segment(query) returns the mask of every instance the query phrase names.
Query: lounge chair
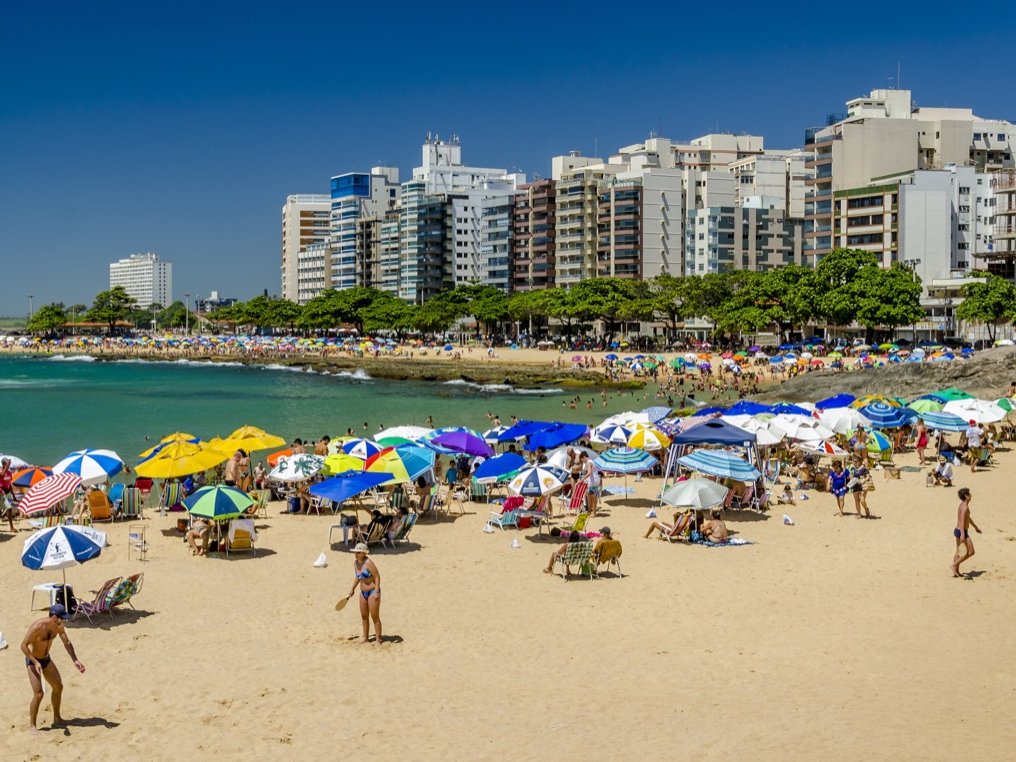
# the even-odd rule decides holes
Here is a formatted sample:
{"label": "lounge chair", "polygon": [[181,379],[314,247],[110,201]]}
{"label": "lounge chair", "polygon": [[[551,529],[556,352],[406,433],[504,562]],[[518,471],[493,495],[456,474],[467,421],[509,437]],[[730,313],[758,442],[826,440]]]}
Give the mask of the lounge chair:
{"label": "lounge chair", "polygon": [[429,516],[436,516],[436,500],[437,496],[432,492],[432,493],[423,497],[417,509],[417,513],[420,517]]}
{"label": "lounge chair", "polygon": [[126,604],[136,610],[131,601],[133,597],[139,593],[143,585],[144,573],[137,573],[122,580],[113,590],[110,595],[110,601],[109,606],[111,614],[115,607]]}
{"label": "lounge chair", "polygon": [[257,537],[253,525],[253,521],[249,519],[237,519],[230,522],[229,529],[225,544],[227,558],[232,553],[251,552],[252,556],[256,556],[255,542]]}
{"label": "lounge chair", "polygon": [[143,508],[144,498],[139,488],[129,487],[123,490],[119,508],[119,517],[122,519],[144,519]]}
{"label": "lounge chair", "polygon": [[115,516],[119,517],[122,500],[122,496],[127,486],[122,483],[117,483],[110,486],[107,493],[107,496],[113,508]]}
{"label": "lounge chair", "polygon": [[410,513],[403,517],[402,524],[393,536],[389,538],[386,532],[381,538],[381,544],[394,548],[400,540],[408,542],[408,537],[418,518],[418,514],[414,513]]}
{"label": "lounge chair", "polygon": [[386,529],[385,525],[373,521],[368,525],[366,530],[359,530],[354,538],[355,542],[362,542],[369,546],[381,542],[385,536]]}
{"label": "lounge chair", "polygon": [[567,581],[571,566],[578,565],[581,574],[583,566],[587,567],[590,580],[593,580],[593,566],[591,562],[591,557],[594,545],[593,541],[580,541],[567,544],[564,552],[555,556],[554,562],[561,565],[563,569],[561,576]]}
{"label": "lounge chair", "polygon": [[113,521],[114,517],[113,507],[105,493],[97,489],[88,491],[88,512],[91,522]]}
{"label": "lounge chair", "polygon": [[160,510],[164,512],[169,510],[180,503],[183,498],[183,493],[182,484],[178,482],[167,482],[164,486],[160,496],[159,505]]}
{"label": "lounge chair", "polygon": [[122,580],[120,576],[107,581],[98,591],[91,591],[96,593],[94,600],[92,602],[80,601],[75,609],[74,616],[78,614],[84,614],[92,624],[92,615],[102,613],[107,613],[112,616],[111,604],[112,602],[112,593]]}
{"label": "lounge chair", "polygon": [[267,509],[269,491],[265,489],[251,491],[249,495],[254,501],[250,507],[245,512],[244,516],[251,519],[262,518],[268,518]]}
{"label": "lounge chair", "polygon": [[495,525],[503,530],[507,527],[519,528],[519,518],[517,509],[512,509],[502,512],[491,511],[488,523]]}
{"label": "lounge chair", "polygon": [[577,515],[574,522],[570,527],[562,528],[562,534],[564,534],[576,531],[580,532],[584,531],[590,515],[589,512],[582,512]]}
{"label": "lounge chair", "polygon": [[619,563],[619,560],[622,553],[622,547],[620,541],[613,539],[608,540],[603,540],[599,545],[599,551],[594,553],[592,561],[595,575],[599,577],[599,566],[606,565],[608,571],[612,565],[617,567],[617,574],[622,577],[624,576]]}
{"label": "lounge chair", "polygon": [[676,522],[669,531],[660,530],[658,534],[658,539],[665,539],[669,542],[678,542],[687,541],[694,521],[694,513],[690,510],[679,515]]}
{"label": "lounge chair", "polygon": [[150,501],[154,483],[153,479],[142,477],[136,478],[133,486],[140,491],[143,499],[146,503]]}
{"label": "lounge chair", "polygon": [[588,490],[588,485],[584,480],[574,485],[568,498],[562,497],[561,500],[562,508],[569,513],[580,514],[586,509],[586,498]]}

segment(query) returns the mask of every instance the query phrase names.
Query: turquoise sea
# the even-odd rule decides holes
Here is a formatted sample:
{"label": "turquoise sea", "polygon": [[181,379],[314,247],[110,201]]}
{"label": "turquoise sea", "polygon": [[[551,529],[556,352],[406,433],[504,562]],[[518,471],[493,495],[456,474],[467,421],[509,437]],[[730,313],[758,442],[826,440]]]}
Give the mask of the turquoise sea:
{"label": "turquoise sea", "polygon": [[[39,464],[52,464],[71,451],[87,447],[115,449],[127,463],[137,463],[136,454],[166,434],[181,430],[205,438],[223,436],[248,423],[284,437],[310,439],[343,434],[349,426],[362,435],[365,421],[371,434],[384,427],[406,424],[427,425],[427,417],[432,415],[435,426],[466,425],[481,431],[489,427],[486,413],[491,410],[507,425],[512,414],[522,418],[598,423],[612,413],[657,404],[654,397],[644,401],[642,392],[609,393],[605,408],[597,391],[585,390],[577,410],[567,407],[574,392],[521,390],[500,386],[481,387],[463,382],[431,383],[374,380],[359,372],[325,375],[269,366],[260,367],[183,361],[154,362],[132,361],[104,362],[60,356],[0,358],[0,450]],[[594,400],[592,410],[586,408],[589,398]]]}

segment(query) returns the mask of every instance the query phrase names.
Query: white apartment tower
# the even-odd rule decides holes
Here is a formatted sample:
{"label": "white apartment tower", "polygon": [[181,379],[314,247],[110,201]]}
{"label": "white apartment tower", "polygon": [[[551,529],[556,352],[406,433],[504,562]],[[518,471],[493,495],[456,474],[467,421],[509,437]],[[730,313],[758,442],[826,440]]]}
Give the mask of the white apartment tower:
{"label": "white apartment tower", "polygon": [[140,308],[146,308],[153,304],[158,304],[165,307],[172,303],[172,264],[160,259],[156,252],[133,254],[109,265],[109,288],[122,286],[135,301]]}
{"label": "white apartment tower", "polygon": [[[331,204],[329,195],[307,194],[289,195],[282,209],[282,249],[281,272],[281,295],[291,301],[306,301],[299,298],[300,290],[298,272],[301,251],[312,245],[323,243],[328,236]],[[324,284],[324,273],[319,280]],[[308,293],[308,287],[303,290]]]}

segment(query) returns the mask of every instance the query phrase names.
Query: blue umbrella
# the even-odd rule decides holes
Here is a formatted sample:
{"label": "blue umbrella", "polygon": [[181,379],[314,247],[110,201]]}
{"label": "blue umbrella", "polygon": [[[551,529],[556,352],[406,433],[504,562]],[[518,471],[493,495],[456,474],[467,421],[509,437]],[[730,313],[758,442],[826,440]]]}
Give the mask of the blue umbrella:
{"label": "blue umbrella", "polygon": [[246,492],[238,488],[221,485],[201,487],[181,502],[189,513],[213,520],[222,520],[241,516],[254,502]]}
{"label": "blue umbrella", "polygon": [[791,414],[811,416],[811,411],[801,407],[785,402],[781,402],[771,407],[773,408],[769,411],[775,414]]}
{"label": "blue umbrella", "polygon": [[353,438],[342,443],[341,448],[342,452],[352,455],[361,459],[366,460],[382,450],[383,446],[376,442],[365,438]]}
{"label": "blue umbrella", "polygon": [[856,396],[845,393],[842,393],[822,400],[816,403],[816,407],[821,410],[848,407],[856,400]]}
{"label": "blue umbrella", "polygon": [[874,402],[861,408],[860,412],[871,421],[871,425],[875,428],[899,428],[916,419],[918,414],[914,411],[907,408],[894,407],[883,402]]}
{"label": "blue umbrella", "polygon": [[618,355],[614,353],[610,353],[610,354],[605,355],[605,359],[609,361],[615,361],[618,359]]}
{"label": "blue umbrella", "polygon": [[736,453],[724,450],[697,450],[678,459],[679,464],[702,473],[722,478],[731,478],[742,482],[754,481],[761,478],[761,473]]}
{"label": "blue umbrella", "polygon": [[605,424],[593,430],[592,435],[592,441],[599,443],[612,444],[626,444],[631,435],[633,430],[619,424]]}
{"label": "blue umbrella", "polygon": [[473,475],[473,480],[479,483],[495,482],[508,478],[527,465],[526,459],[516,453],[508,452],[489,459],[485,461],[477,467]]}
{"label": "blue umbrella", "polygon": [[63,578],[64,606],[67,607],[66,568],[85,562],[100,555],[105,542],[105,534],[87,527],[81,527],[74,525],[59,525],[33,533],[25,542],[21,559],[23,566],[33,570],[61,570]]}
{"label": "blue umbrella", "polygon": [[647,407],[642,411],[648,418],[651,423],[656,423],[666,418],[670,413],[672,409],[670,407],[660,406]]}
{"label": "blue umbrella", "polygon": [[530,436],[535,433],[555,425],[551,422],[525,420],[520,420],[498,435],[498,442],[515,441]]}
{"label": "blue umbrella", "polygon": [[624,474],[645,472],[655,467],[659,462],[655,457],[640,449],[625,447],[619,447],[605,451],[594,460],[594,465],[606,472]]}
{"label": "blue umbrella", "polygon": [[436,453],[429,448],[416,444],[405,443],[395,447],[396,451],[400,456],[410,478],[414,480],[421,475],[434,468],[436,457]]}
{"label": "blue umbrella", "polygon": [[102,449],[86,449],[70,453],[53,467],[54,474],[61,473],[70,473],[78,475],[84,485],[88,486],[100,483],[121,471],[124,465],[122,460],[114,451]]}
{"label": "blue umbrella", "polygon": [[392,479],[394,474],[350,470],[343,472],[312,486],[307,489],[310,493],[339,504],[348,499],[371,489]]}
{"label": "blue umbrella", "polygon": [[709,407],[702,408],[696,411],[695,416],[697,417],[715,414],[718,413],[722,414],[726,413],[726,409],[722,407],[715,406]]}
{"label": "blue umbrella", "polygon": [[727,409],[725,415],[755,415],[763,413],[775,412],[777,411],[771,410],[769,406],[747,400],[741,400]]}
{"label": "blue umbrella", "polygon": [[968,427],[967,421],[955,414],[943,412],[928,412],[920,414],[920,418],[924,421],[926,425],[936,430],[956,433],[965,432]]}
{"label": "blue umbrella", "polygon": [[508,486],[509,492],[526,497],[538,497],[562,489],[569,477],[568,473],[561,469],[550,465],[538,465],[522,469],[513,477]]}
{"label": "blue umbrella", "polygon": [[543,447],[549,450],[564,444],[569,444],[584,436],[588,431],[588,427],[583,424],[570,424],[560,423],[536,433],[529,437],[525,449],[531,451]]}

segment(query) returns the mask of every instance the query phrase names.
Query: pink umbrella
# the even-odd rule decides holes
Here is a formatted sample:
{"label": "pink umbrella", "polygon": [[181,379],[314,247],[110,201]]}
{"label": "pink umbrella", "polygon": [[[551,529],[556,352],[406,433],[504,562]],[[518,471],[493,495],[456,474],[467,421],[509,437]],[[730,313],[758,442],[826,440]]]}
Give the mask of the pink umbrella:
{"label": "pink umbrella", "polygon": [[47,511],[56,504],[74,493],[81,484],[81,477],[70,472],[52,475],[38,482],[28,490],[18,506],[22,513],[29,516]]}

